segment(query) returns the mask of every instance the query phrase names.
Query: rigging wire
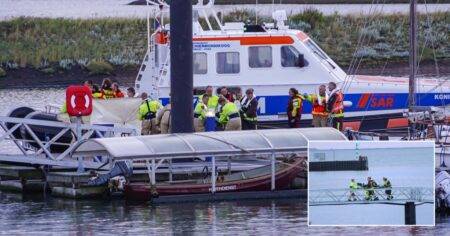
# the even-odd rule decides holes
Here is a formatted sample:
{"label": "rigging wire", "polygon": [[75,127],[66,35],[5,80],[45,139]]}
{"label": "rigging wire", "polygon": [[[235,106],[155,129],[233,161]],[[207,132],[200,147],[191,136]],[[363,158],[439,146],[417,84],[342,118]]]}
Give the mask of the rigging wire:
{"label": "rigging wire", "polygon": [[[354,51],[352,61],[351,61],[347,75],[341,88],[342,91],[345,92],[349,89],[351,81],[355,78],[355,77],[354,73],[359,69],[355,66],[358,64],[358,68],[363,58],[363,56],[359,57],[356,55],[357,51],[361,48],[365,46],[364,40],[366,39],[367,35],[365,34],[360,33],[360,38],[359,38],[357,46]],[[376,4],[379,4],[379,0],[376,0],[376,3],[372,0],[372,3],[369,9],[368,15],[369,13],[369,19],[371,15],[372,15],[372,21],[375,17],[376,6],[375,8],[372,7]],[[368,19],[366,18],[364,22],[364,27],[363,25],[362,29],[366,29],[368,23]],[[370,40],[370,37],[368,41],[367,44]],[[373,13],[371,14],[373,8]],[[359,64],[358,62],[359,59]]]}

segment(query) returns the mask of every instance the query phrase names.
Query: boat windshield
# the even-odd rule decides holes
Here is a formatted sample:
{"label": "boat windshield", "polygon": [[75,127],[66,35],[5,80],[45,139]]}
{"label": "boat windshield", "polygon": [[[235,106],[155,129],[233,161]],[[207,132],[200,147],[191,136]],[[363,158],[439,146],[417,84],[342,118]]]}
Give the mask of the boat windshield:
{"label": "boat windshield", "polygon": [[328,58],[328,57],[319,47],[315,42],[310,39],[309,38],[306,42],[306,44],[310,50],[311,50],[320,57],[325,60],[329,59]]}

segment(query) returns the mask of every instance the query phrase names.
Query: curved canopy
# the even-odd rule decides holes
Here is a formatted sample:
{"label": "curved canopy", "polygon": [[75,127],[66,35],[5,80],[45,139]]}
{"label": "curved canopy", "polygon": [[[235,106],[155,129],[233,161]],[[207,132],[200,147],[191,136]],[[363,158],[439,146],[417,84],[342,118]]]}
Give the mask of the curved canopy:
{"label": "curved canopy", "polygon": [[176,134],[167,134],[143,136],[122,137],[91,139],[86,141],[76,148],[73,155],[77,156],[94,155],[107,155],[116,160],[127,159],[140,159],[170,157],[173,158],[181,158],[205,156],[229,156],[258,155],[277,153],[293,153],[306,151],[308,140],[346,140],[345,136],[334,128],[304,128],[302,129],[278,129],[235,131],[211,132]]}

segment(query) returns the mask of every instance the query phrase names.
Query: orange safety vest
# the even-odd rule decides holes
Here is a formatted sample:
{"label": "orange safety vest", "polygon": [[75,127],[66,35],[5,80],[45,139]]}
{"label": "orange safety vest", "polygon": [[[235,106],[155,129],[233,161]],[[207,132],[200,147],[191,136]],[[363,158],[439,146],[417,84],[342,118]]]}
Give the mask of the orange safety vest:
{"label": "orange safety vest", "polygon": [[[328,116],[328,113],[326,111],[326,101],[325,97],[321,98],[320,96],[315,96],[313,99],[313,104],[312,115],[323,116]],[[322,103],[320,106],[318,98],[319,99],[322,99]]]}
{"label": "orange safety vest", "polygon": [[124,96],[124,95],[121,91],[118,91],[114,92],[114,97],[117,98],[123,98]]}
{"label": "orange safety vest", "polygon": [[333,107],[331,111],[332,114],[342,114],[344,109],[343,100],[343,95],[341,91],[337,91],[336,94],[335,92],[336,98],[334,102]]}
{"label": "orange safety vest", "polygon": [[157,32],[155,36],[155,40],[157,44],[167,44],[168,42],[169,37],[167,33],[168,32],[163,32],[159,31],[161,32]]}

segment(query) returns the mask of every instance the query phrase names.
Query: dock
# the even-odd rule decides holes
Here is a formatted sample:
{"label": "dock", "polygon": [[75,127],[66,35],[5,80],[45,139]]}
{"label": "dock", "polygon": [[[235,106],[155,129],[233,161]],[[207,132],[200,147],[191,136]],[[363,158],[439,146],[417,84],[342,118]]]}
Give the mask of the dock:
{"label": "dock", "polygon": [[45,180],[42,170],[32,167],[16,166],[0,165],[0,190],[7,191],[23,192],[25,193],[44,192]]}
{"label": "dock", "polygon": [[[132,163],[132,175],[126,177],[127,183],[141,182],[154,185],[160,182],[174,182],[187,179],[206,179],[211,185],[210,190],[200,194],[169,196],[162,196],[152,199],[153,204],[192,201],[220,201],[254,199],[291,198],[306,199],[306,168],[293,179],[288,189],[279,190],[275,176],[279,162],[289,156],[306,157],[308,140],[318,139],[317,133],[322,132],[331,139],[346,140],[343,134],[333,128],[305,129],[261,130],[255,131],[213,132],[186,134],[154,135],[144,138],[138,137],[135,131],[129,128],[81,124],[68,124],[60,122],[8,117],[0,117],[0,126],[4,131],[0,136],[0,144],[7,142],[16,146],[18,152],[10,153],[0,151],[0,189],[17,191],[24,194],[39,192],[57,197],[76,199],[99,198],[112,199],[122,195],[107,182],[97,186],[88,183],[94,176],[106,174],[110,178],[126,173],[111,174],[116,164],[122,162]],[[252,170],[263,166],[268,170],[270,183],[266,189],[248,190],[241,192],[226,192],[216,191],[217,176]],[[60,131],[42,141],[32,127],[51,127]],[[72,143],[58,143],[59,138],[70,130],[74,133],[82,134],[74,139]],[[27,140],[17,134],[17,130],[21,128],[28,132]],[[171,143],[171,148],[167,150],[166,143]],[[103,137],[107,133],[112,137]],[[181,161],[188,159],[192,161]]]}

